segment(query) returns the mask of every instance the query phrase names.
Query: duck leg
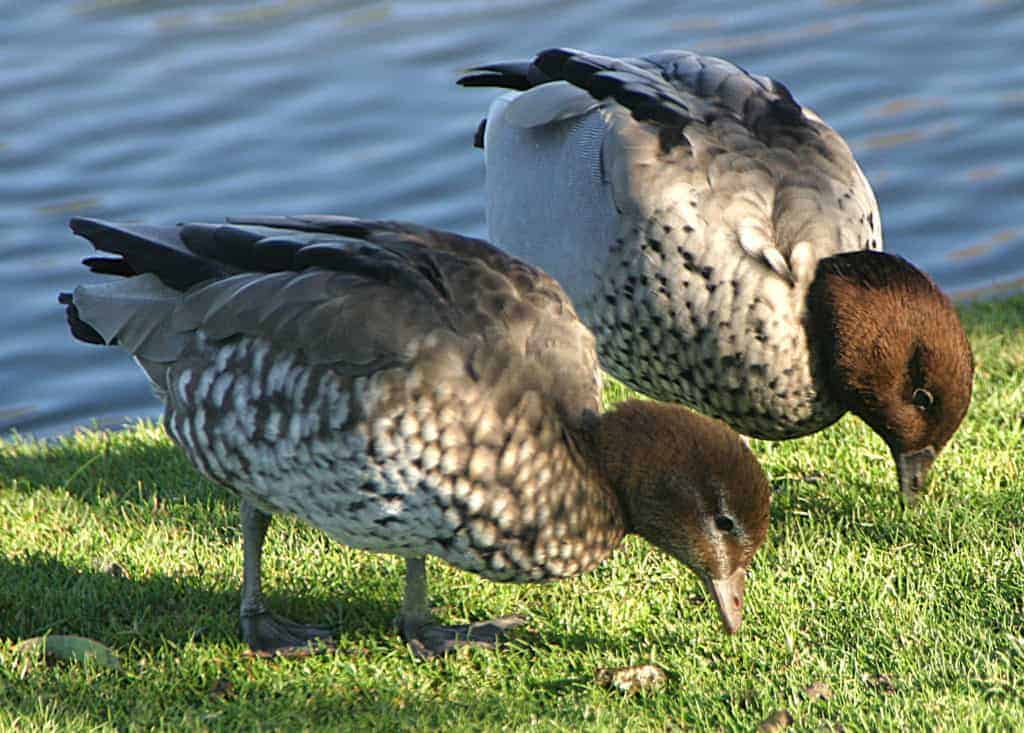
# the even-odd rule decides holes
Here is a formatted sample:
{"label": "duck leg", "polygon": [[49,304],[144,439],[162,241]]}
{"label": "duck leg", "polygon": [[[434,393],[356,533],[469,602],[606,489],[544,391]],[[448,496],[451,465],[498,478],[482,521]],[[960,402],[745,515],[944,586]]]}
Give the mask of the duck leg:
{"label": "duck leg", "polygon": [[424,659],[442,656],[462,646],[470,645],[492,648],[505,637],[507,631],[525,622],[525,617],[513,615],[467,625],[445,626],[438,624],[429,607],[427,596],[427,582],[424,558],[406,558],[406,585],[402,610],[398,622],[401,634],[417,656]]}
{"label": "duck leg", "polygon": [[242,637],[252,651],[274,653],[284,656],[301,656],[316,651],[311,642],[320,640],[330,646],[333,640],[330,628],[325,626],[303,625],[272,613],[266,609],[261,588],[262,552],[265,536],[272,517],[243,499],[241,503],[241,516],[243,535],[243,582],[240,618]]}

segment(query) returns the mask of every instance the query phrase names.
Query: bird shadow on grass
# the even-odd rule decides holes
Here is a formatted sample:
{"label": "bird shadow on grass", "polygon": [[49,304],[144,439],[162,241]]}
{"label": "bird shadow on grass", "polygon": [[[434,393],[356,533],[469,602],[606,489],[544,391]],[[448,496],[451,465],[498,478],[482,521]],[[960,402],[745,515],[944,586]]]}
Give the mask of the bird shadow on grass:
{"label": "bird shadow on grass", "polygon": [[151,500],[155,497],[164,501],[188,500],[233,503],[237,501],[229,491],[203,478],[191,465],[178,446],[162,438],[160,428],[143,434],[107,432],[91,433],[88,442],[79,442],[69,438],[43,444],[39,451],[14,451],[4,459],[3,479],[14,482],[20,491],[28,493],[44,488],[60,488],[84,502],[95,503],[113,495],[138,500]]}
{"label": "bird shadow on grass", "polygon": [[[883,546],[901,542],[900,533],[906,526],[906,512],[895,492],[882,492],[866,481],[842,490],[825,485],[821,487],[818,480],[780,478],[773,482],[774,493],[771,511],[771,532],[775,542],[783,542],[788,533],[781,531],[784,526],[801,524],[811,531],[854,538]],[[799,538],[793,541],[801,542],[806,540]]]}
{"label": "bird shadow on grass", "polygon": [[[1020,490],[1014,481],[1005,477],[987,491],[959,494],[957,484],[951,480],[944,485],[933,485],[914,507],[905,506],[895,492],[880,491],[868,482],[860,482],[844,491],[809,486],[799,481],[792,481],[776,494],[771,510],[771,533],[775,543],[786,541],[785,526],[801,525],[824,538],[844,537],[851,543],[868,544],[883,549],[904,546],[908,543],[927,543],[941,546],[949,542],[950,532],[967,536],[985,535],[1007,525],[1020,526],[1019,500]],[[806,542],[805,533],[796,533],[791,541]],[[999,518],[994,526],[978,519],[983,517]]]}
{"label": "bird shadow on grass", "polygon": [[[0,638],[17,639],[46,634],[74,634],[96,639],[116,650],[128,647],[152,651],[167,644],[239,642],[239,654],[243,651],[238,634],[239,589],[221,590],[201,587],[197,577],[185,575],[151,575],[144,578],[128,578],[118,570],[81,570],[42,554],[26,554],[16,558],[0,558]],[[357,591],[347,591],[342,599],[335,598],[325,589],[308,590],[301,598],[268,595],[267,606],[298,619],[341,626],[343,632],[357,634],[390,633],[389,624],[398,604],[384,602]]]}
{"label": "bird shadow on grass", "polygon": [[[365,671],[351,673],[363,684],[332,683],[333,656],[325,654],[322,661],[248,659],[237,636],[237,592],[200,587],[188,578],[159,575],[136,579],[100,571],[83,571],[41,554],[26,554],[15,559],[0,557],[0,645],[44,634],[75,634],[101,642],[121,660],[121,670],[96,669],[63,662],[58,669],[38,668],[19,684],[17,671],[7,677],[16,683],[0,691],[0,701],[7,712],[33,721],[48,705],[82,723],[122,726],[127,720],[143,728],[183,716],[188,723],[251,729],[255,718],[270,726],[269,720],[316,720],[343,723],[345,719],[421,722],[443,725],[452,706],[480,712],[497,729],[508,698],[498,691],[480,690],[469,696],[455,689],[441,696],[433,684],[428,692],[409,684],[412,659],[396,649],[401,643],[389,624],[398,604],[383,603],[359,593],[346,595],[343,615],[318,593],[313,611],[280,607],[285,599],[269,598],[268,604],[298,620],[335,623],[341,614],[339,650],[334,651]],[[500,649],[422,663],[424,675],[447,679],[446,665],[478,664],[489,654],[538,656],[561,650],[616,642],[571,634],[532,632]],[[531,686],[536,694],[553,699],[588,683],[588,673],[572,679],[536,680]],[[380,674],[380,668],[393,668],[395,674]]]}
{"label": "bird shadow on grass", "polygon": [[[130,645],[135,649],[153,651],[168,644],[238,643],[239,654],[244,650],[238,635],[238,589],[218,590],[202,587],[192,575],[153,575],[143,578],[128,578],[118,570],[81,570],[39,552],[13,558],[0,558],[0,639],[20,639],[46,634],[74,634],[96,639],[117,651]],[[268,607],[297,620],[329,624],[350,639],[398,638],[392,623],[399,609],[399,596],[385,602],[361,591],[357,584],[339,599],[328,589],[308,589],[300,598],[271,592],[267,596]],[[536,631],[527,629],[517,631],[510,642],[525,654],[536,655],[559,649],[612,648],[624,644],[622,637],[579,634],[563,629]],[[450,610],[442,606],[435,609],[441,622],[453,621]]]}

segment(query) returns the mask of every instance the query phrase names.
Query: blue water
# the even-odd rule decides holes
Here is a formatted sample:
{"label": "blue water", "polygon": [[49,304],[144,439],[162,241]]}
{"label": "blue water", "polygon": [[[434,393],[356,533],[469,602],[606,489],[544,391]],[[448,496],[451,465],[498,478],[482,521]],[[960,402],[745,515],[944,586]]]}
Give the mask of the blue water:
{"label": "blue water", "polygon": [[760,4],[727,0],[699,3],[495,0],[432,2],[331,2],[324,0],[201,3],[154,0],[0,1],[0,302],[6,326],[0,333],[0,430],[52,435],[82,424],[120,425],[126,417],[159,412],[143,378],[125,354],[73,342],[66,331],[56,293],[85,279],[78,261],[89,249],[65,229],[69,215],[152,221],[215,220],[231,214],[341,213],[412,220],[476,235],[484,234],[481,157],[471,140],[492,93],[455,87],[458,71],[476,63],[527,56],[547,46],[565,45],[624,55],[681,46],[719,55],[783,81],[848,139],[880,198],[887,245],[927,270],[956,297],[985,297],[1024,288],[1024,7],[1018,2],[801,0]]}

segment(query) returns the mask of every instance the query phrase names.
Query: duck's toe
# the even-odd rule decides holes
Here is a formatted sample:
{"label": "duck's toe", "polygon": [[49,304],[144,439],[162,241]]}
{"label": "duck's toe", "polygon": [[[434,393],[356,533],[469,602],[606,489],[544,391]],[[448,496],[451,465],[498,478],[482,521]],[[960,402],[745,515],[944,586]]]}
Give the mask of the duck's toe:
{"label": "duck's toe", "polygon": [[402,636],[416,655],[422,659],[429,659],[445,655],[463,646],[478,646],[493,649],[498,643],[506,638],[508,632],[526,621],[525,616],[511,615],[466,625],[445,626],[421,619],[407,618],[399,618],[399,624]]}
{"label": "duck's toe", "polygon": [[334,649],[335,643],[330,627],[325,626],[300,624],[283,617],[265,611],[257,614],[241,617],[242,637],[253,652],[263,655],[293,656],[307,656]]}

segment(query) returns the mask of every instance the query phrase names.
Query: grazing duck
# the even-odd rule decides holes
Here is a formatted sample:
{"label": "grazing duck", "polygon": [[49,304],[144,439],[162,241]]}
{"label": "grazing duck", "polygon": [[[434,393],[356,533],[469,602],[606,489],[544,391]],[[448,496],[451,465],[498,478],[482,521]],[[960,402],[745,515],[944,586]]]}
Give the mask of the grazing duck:
{"label": "grazing duck", "polygon": [[487,174],[487,219],[492,243],[544,269],[564,286],[584,322],[593,330],[602,367],[622,381],[655,399],[686,404],[756,438],[780,440],[812,434],[852,411],[881,436],[892,451],[903,496],[911,504],[925,487],[926,472],[965,416],[971,397],[973,366],[969,343],[950,301],[927,275],[899,256],[883,253],[879,212],[873,191],[842,138],[776,80],[752,74],[725,60],[672,50],[641,58],[613,58],[555,48],[526,61],[480,66],[461,78],[459,84],[514,89],[493,101],[475,141],[484,148]]}
{"label": "grazing duck", "polygon": [[441,627],[429,611],[424,559],[428,554],[494,581],[549,581],[585,573],[607,558],[628,532],[636,533],[695,571],[713,597],[727,632],[740,628],[746,570],[766,535],[770,487],[754,456],[726,426],[676,406],[629,401],[599,416],[601,379],[593,337],[578,319],[567,296],[551,277],[481,241],[406,224],[335,217],[304,217],[156,227],[74,219],[71,229],[111,256],[83,260],[95,272],[122,277],[61,295],[73,335],[86,342],[119,346],[132,354],[165,404],[164,427],[201,473],[240,495],[244,553],[241,624],[243,638],[255,651],[281,651],[330,637],[330,628],[299,624],[268,612],[261,591],[261,550],[272,514],[289,512],[348,546],[405,557],[407,583],[398,628],[417,654],[429,658],[468,643],[491,646],[521,618],[508,617],[461,627]]}

